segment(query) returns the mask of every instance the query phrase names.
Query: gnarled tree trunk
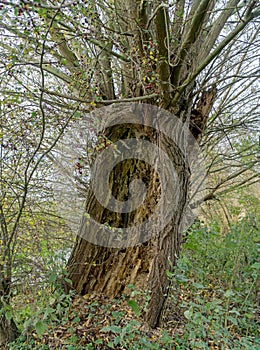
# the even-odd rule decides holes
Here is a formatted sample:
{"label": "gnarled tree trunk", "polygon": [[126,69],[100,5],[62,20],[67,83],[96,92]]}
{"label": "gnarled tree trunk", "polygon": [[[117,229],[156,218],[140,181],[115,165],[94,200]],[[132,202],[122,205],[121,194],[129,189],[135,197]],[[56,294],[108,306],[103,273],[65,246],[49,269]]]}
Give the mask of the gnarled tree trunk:
{"label": "gnarled tree trunk", "polygon": [[[156,146],[167,154],[177,175],[177,188],[168,187],[173,200],[162,186],[161,181],[169,182],[169,176],[173,176],[166,169],[161,177],[157,174],[159,166],[161,171],[166,166],[161,159],[156,159],[153,166],[139,159],[126,159],[115,166],[110,175],[110,186],[113,196],[118,200],[123,202],[128,200],[131,195],[129,189],[132,182],[137,179],[142,179],[146,186],[146,196],[142,204],[135,210],[129,213],[112,211],[102,206],[96,198],[91,185],[86,202],[86,213],[83,217],[78,239],[68,262],[68,276],[77,292],[83,295],[93,292],[103,293],[112,298],[128,292],[128,285],[132,284],[138,289],[150,291],[150,300],[146,317],[149,324],[154,328],[159,322],[161,312],[166,298],[168,282],[166,272],[175,263],[180,250],[181,240],[181,226],[187,203],[190,171],[188,162],[178,145],[163,132],[150,127],[132,122],[130,117],[129,123],[116,125],[108,128],[104,132],[108,140],[113,144],[120,140],[136,139],[137,143],[143,139]],[[89,217],[100,223],[119,228],[136,227],[136,236],[141,237],[138,244],[131,244],[130,239],[124,232],[121,241],[119,248],[113,248],[114,244],[107,238],[103,237],[104,233],[90,226]],[[166,223],[161,231],[156,225],[148,232],[140,232],[140,225],[152,216],[159,216],[158,203],[162,200],[167,207],[171,217],[166,219]],[[168,127],[176,127],[176,133],[180,133],[173,121]],[[142,107],[149,111],[152,118],[156,118],[147,107]],[[100,165],[106,167],[108,162],[104,162]],[[186,103],[187,112],[191,109]],[[94,171],[92,177],[98,176]]]}
{"label": "gnarled tree trunk", "polygon": [[[145,100],[169,111],[183,123],[183,130],[188,127],[196,140],[200,139],[206,125],[208,117],[216,96],[216,88],[207,74],[197,87],[195,81],[203,70],[211,64],[244,28],[252,20],[260,14],[254,1],[244,4],[243,19],[223,38],[219,36],[227,21],[236,12],[239,0],[231,0],[224,4],[225,8],[221,11],[217,2],[211,0],[193,1],[177,0],[172,7],[160,1],[135,1],[124,0],[116,3],[114,10],[117,16],[118,29],[114,32],[122,36],[122,55],[118,55],[119,45],[114,46],[114,52],[109,52],[106,38],[100,48],[118,59],[117,64],[109,66],[99,59],[99,64],[104,66],[109,74],[109,82],[115,84],[116,102],[120,102],[120,98],[132,102]],[[89,215],[83,215],[82,224],[74,249],[68,262],[68,274],[75,289],[81,294],[99,292],[114,297],[126,291],[129,283],[144,290],[150,290],[151,297],[146,320],[154,327],[158,324],[167,292],[167,281],[166,270],[175,262],[180,250],[181,240],[181,227],[188,201],[189,180],[190,174],[186,155],[195,144],[184,139],[187,148],[184,154],[180,153],[173,142],[162,132],[153,133],[150,129],[139,130],[130,117],[128,122],[133,124],[127,128],[122,125],[106,130],[106,137],[112,142],[133,137],[139,140],[144,139],[161,148],[168,156],[177,171],[178,187],[170,188],[174,200],[174,191],[178,191],[178,200],[167,204],[172,210],[171,218],[161,230],[156,231],[156,226],[151,228],[151,237],[136,244],[114,247],[105,243],[111,239],[89,222],[89,216],[101,224],[123,229],[134,226],[143,222],[152,214],[156,214],[156,205],[165,193],[157,179],[156,167],[150,167],[135,159],[127,159],[111,171],[110,182],[110,189],[118,201],[128,201],[131,196],[130,183],[137,178],[145,179],[147,194],[144,203],[137,211],[112,213],[98,202],[93,191],[89,191],[86,202],[86,211]],[[112,96],[108,90],[104,94],[103,101],[98,107],[115,102],[110,100],[105,96]],[[97,182],[98,178],[94,171],[92,179]],[[171,177],[166,174],[164,180],[170,181]],[[129,238],[123,233],[121,241]],[[102,89],[107,90],[104,83]]]}

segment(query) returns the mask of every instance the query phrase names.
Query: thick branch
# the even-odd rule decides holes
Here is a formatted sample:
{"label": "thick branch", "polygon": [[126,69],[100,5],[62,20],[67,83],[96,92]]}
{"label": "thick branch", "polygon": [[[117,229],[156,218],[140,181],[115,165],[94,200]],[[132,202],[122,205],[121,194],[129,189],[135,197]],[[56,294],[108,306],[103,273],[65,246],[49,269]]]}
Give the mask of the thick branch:
{"label": "thick branch", "polygon": [[160,81],[160,88],[163,100],[163,106],[168,106],[170,101],[170,68],[168,60],[169,50],[167,46],[167,38],[169,37],[166,8],[159,8],[156,15],[155,21],[156,33],[156,37],[158,45],[158,70]]}
{"label": "thick branch", "polygon": [[174,106],[179,99],[179,98],[185,90],[188,85],[196,78],[209,63],[213,61],[232,40],[246,27],[249,22],[260,15],[260,9],[256,11],[247,16],[244,20],[240,22],[237,26],[215,49],[199,66],[193,73],[189,75],[182,85],[178,90],[178,91],[175,95],[171,103]]}
{"label": "thick branch", "polygon": [[201,50],[198,61],[199,62],[203,60],[208,56],[216,41],[219,36],[220,33],[229,17],[233,14],[237,4],[241,1],[239,0],[230,0],[226,7],[221,13],[221,14],[213,24],[211,29],[207,36],[207,40],[206,41],[202,43],[203,47]]}
{"label": "thick branch", "polygon": [[199,35],[204,23],[204,18],[211,0],[202,0],[193,16],[192,21],[189,27],[189,29],[186,33],[183,39],[181,46],[177,55],[174,61],[174,68],[172,74],[172,79],[171,81],[174,87],[177,88],[179,84],[180,78],[181,69],[184,61],[188,53],[191,46],[196,40]]}
{"label": "thick branch", "polygon": [[183,24],[184,20],[183,15],[184,17],[185,0],[177,0],[174,15],[173,24],[172,29],[174,38],[173,45],[174,49],[178,48],[181,40],[183,29]]}

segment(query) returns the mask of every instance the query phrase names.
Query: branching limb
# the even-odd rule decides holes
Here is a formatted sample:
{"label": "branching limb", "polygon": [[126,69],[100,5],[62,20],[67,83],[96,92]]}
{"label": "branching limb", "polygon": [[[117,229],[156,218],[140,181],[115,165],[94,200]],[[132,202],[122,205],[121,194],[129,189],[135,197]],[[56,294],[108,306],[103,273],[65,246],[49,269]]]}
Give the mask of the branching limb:
{"label": "branching limb", "polygon": [[168,29],[169,27],[167,23],[168,19],[167,12],[164,7],[160,7],[157,11],[155,20],[156,36],[158,47],[158,70],[160,82],[160,88],[162,96],[162,105],[165,107],[169,105],[171,96],[170,95],[170,67],[168,59],[169,55],[169,49],[167,46],[167,38],[169,35]]}
{"label": "branching limb", "polygon": [[260,14],[260,9],[247,15],[245,19],[239,23],[236,27],[213,51],[197,68],[193,73],[188,76],[188,77],[180,87],[176,93],[171,103],[174,106],[179,99],[182,94],[185,90],[188,85],[197,77],[208,64],[213,61],[232,40],[244,29],[251,20],[259,16]]}

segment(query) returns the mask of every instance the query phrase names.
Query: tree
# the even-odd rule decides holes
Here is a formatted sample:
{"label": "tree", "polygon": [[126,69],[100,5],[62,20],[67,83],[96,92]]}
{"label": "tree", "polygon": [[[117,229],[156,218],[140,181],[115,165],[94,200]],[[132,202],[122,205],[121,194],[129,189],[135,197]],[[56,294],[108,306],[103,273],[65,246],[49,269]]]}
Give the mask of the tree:
{"label": "tree", "polygon": [[[214,128],[227,102],[233,100],[229,88],[245,80],[245,92],[251,87],[257,74],[255,42],[248,37],[254,38],[258,30],[254,24],[260,12],[256,1],[243,1],[235,0],[216,2],[212,0],[163,2],[159,1],[108,1],[88,2],[79,0],[72,3],[68,1],[51,2],[23,1],[19,2],[3,1],[1,10],[4,16],[0,23],[2,30],[2,72],[7,88],[2,90],[9,99],[15,96],[39,105],[43,116],[56,117],[56,127],[61,134],[68,124],[71,114],[76,119],[97,108],[110,105],[115,114],[121,109],[119,103],[135,102],[161,107],[182,123],[184,132],[188,126],[195,139],[200,142],[215,137]],[[190,179],[187,159],[163,132],[155,132],[153,128],[130,121],[107,127],[99,137],[101,149],[107,143],[114,143],[121,139],[144,139],[151,144],[160,145],[175,166],[179,183],[179,196],[170,221],[158,235],[147,241],[131,247],[117,248],[96,245],[82,238],[88,228],[88,216],[84,214],[79,236],[68,263],[68,271],[74,287],[78,293],[101,292],[113,297],[127,291],[127,287],[131,282],[138,288],[150,290],[150,302],[146,318],[152,327],[158,324],[167,293],[167,271],[174,265],[181,247],[181,226],[188,204]],[[134,226],[156,212],[156,205],[164,194],[158,180],[158,173],[148,164],[137,159],[128,159],[113,168],[110,178],[110,185],[113,195],[120,201],[128,200],[130,183],[140,177],[146,181],[146,199],[141,211],[132,213],[112,213],[95,199],[91,186],[87,186],[86,209],[89,215],[97,221],[118,228]],[[203,200],[212,199],[221,184],[213,187]],[[251,59],[252,65],[250,76],[245,75],[246,65]],[[211,118],[206,137],[201,139],[211,112]],[[218,104],[216,96],[220,87],[224,95]],[[219,135],[227,134],[226,128],[221,127]],[[185,147],[193,147],[184,138]],[[248,107],[248,115],[253,107]],[[251,169],[256,163],[252,160]],[[220,145],[221,135],[218,139]]]}
{"label": "tree", "polygon": [[[216,97],[216,90],[211,77],[207,77],[209,88],[205,88],[205,83],[201,77],[205,69],[211,64],[216,69],[217,64],[225,65],[220,55],[228,50],[233,54],[234,40],[246,25],[258,12],[252,2],[246,7],[237,1],[230,1],[223,12],[213,1],[194,2],[190,9],[185,1],[175,2],[172,7],[155,1],[151,10],[149,2],[131,3],[120,3],[121,7],[115,9],[121,32],[133,34],[125,39],[133,49],[130,53],[131,64],[122,62],[122,66],[130,76],[122,77],[121,81],[128,82],[122,89],[126,96],[148,96],[148,92],[157,92],[159,96],[156,101],[149,100],[170,111],[184,123],[189,123],[192,132],[196,139],[200,139]],[[167,225],[157,237],[144,244],[120,250],[94,245],[83,238],[78,239],[68,264],[70,276],[77,291],[84,294],[93,291],[103,292],[112,297],[127,289],[127,284],[134,283],[138,288],[150,290],[150,301],[147,319],[151,326],[157,326],[167,291],[167,282],[166,271],[174,264],[179,253],[181,238],[180,225],[187,204],[188,182],[189,175],[183,163],[178,174],[182,193],[178,203],[178,211],[172,218],[171,225]],[[99,206],[92,193],[88,197],[86,207],[89,214],[101,222],[118,223],[118,219]],[[166,151],[176,157],[170,158],[176,167],[182,161],[173,145],[165,140],[165,135],[159,134],[153,139],[146,134],[150,142],[166,146]],[[120,173],[127,173],[128,185],[137,173],[143,174],[144,169],[136,164],[135,173],[131,173],[131,164],[126,162],[122,168],[115,168],[112,178],[118,178]],[[112,128],[107,131],[107,138],[113,142],[117,141],[118,131]],[[129,25],[119,18],[123,12],[127,13]],[[159,195],[155,188],[151,188],[150,200]],[[143,219],[152,212],[148,205],[142,215]],[[80,231],[85,233],[88,225],[83,223]],[[242,21],[235,19],[241,10]],[[152,174],[150,183],[154,183],[156,175]],[[197,92],[198,98],[195,104],[193,96]],[[121,138],[125,133],[125,129],[121,127]],[[127,187],[125,183],[120,183],[121,189]],[[119,189],[111,185],[115,194]],[[112,98],[105,92],[106,99]],[[111,78],[115,73],[109,70]],[[155,72],[155,84],[152,76]],[[151,169],[145,170],[151,175]],[[109,91],[116,91],[111,86]],[[152,72],[148,71],[152,65]],[[199,86],[195,86],[195,79]],[[229,30],[223,27],[230,26]],[[101,16],[97,10],[97,16]],[[233,25],[228,21],[234,21]],[[129,215],[128,220],[132,219]]]}
{"label": "tree", "polygon": [[[1,141],[0,180],[1,184],[0,199],[0,294],[0,304],[1,308],[0,315],[0,345],[14,340],[18,334],[18,330],[13,319],[12,307],[10,302],[13,294],[18,290],[24,289],[32,283],[32,278],[43,278],[42,272],[41,259],[38,255],[43,246],[43,242],[49,241],[46,245],[53,243],[58,236],[65,236],[57,232],[62,230],[63,221],[56,214],[54,201],[50,183],[50,163],[46,161],[46,156],[57,141],[59,136],[60,132],[49,132],[47,137],[44,128],[49,125],[47,120],[45,124],[45,115],[37,105],[25,105],[23,98],[9,96],[6,101],[1,101],[0,131]],[[56,233],[55,237],[50,237],[52,229]],[[39,124],[44,127],[39,129]]]}
{"label": "tree", "polygon": [[[22,84],[29,84],[34,81],[44,85],[44,79],[40,71],[29,73],[19,67],[17,76],[14,68],[16,64],[8,66],[6,53],[9,49],[9,58],[18,63],[19,58],[8,44],[12,44],[10,40],[6,45],[5,29],[1,34],[2,41],[1,62],[0,124],[1,157],[0,162],[0,346],[15,339],[18,334],[18,330],[13,318],[11,299],[14,292],[20,287],[21,283],[25,285],[28,280],[27,275],[30,267],[39,271],[40,267],[35,265],[40,261],[32,251],[32,244],[35,252],[40,250],[36,243],[43,242],[42,238],[48,236],[52,225],[56,226],[56,236],[58,227],[63,223],[57,216],[50,183],[50,163],[46,161],[46,157],[57,142],[66,125],[73,116],[73,112],[63,118],[62,122],[57,120],[56,115],[46,117],[46,111],[43,107],[43,96],[35,101],[31,100],[28,104],[27,97],[21,91]],[[1,11],[8,14],[8,8],[1,6]],[[24,50],[21,42],[18,50]],[[22,79],[17,81],[18,77]]]}

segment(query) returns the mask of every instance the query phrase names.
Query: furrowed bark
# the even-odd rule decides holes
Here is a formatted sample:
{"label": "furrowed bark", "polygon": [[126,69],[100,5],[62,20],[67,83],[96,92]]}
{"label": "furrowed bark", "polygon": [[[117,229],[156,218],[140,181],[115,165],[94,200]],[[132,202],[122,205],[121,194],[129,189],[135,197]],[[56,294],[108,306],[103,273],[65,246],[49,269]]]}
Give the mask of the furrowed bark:
{"label": "furrowed bark", "polygon": [[[168,282],[166,270],[176,263],[176,258],[180,252],[181,238],[180,228],[182,217],[186,208],[189,183],[189,170],[183,157],[176,146],[174,146],[166,136],[161,134],[154,134],[153,130],[142,130],[133,125],[128,137],[138,136],[140,133],[144,135],[166,152],[178,170],[178,176],[181,192],[177,206],[178,210],[173,209],[174,213],[169,223],[161,232],[155,232],[156,236],[145,242],[132,247],[127,247],[122,249],[108,248],[93,244],[79,237],[68,262],[68,278],[73,281],[73,286],[77,292],[83,295],[95,292],[103,293],[109,297],[113,298],[129,292],[128,285],[133,284],[137,290],[148,290],[150,294],[149,310],[146,316],[147,321],[151,327],[156,327],[160,322],[160,318],[166,298]],[[121,201],[127,195],[129,186],[133,179],[138,178],[145,179],[148,189],[146,198],[141,208],[128,214],[111,212],[99,203],[91,191],[87,196],[86,211],[97,221],[103,223],[110,223],[117,227],[126,227],[130,225],[138,225],[151,216],[156,209],[156,205],[162,195],[156,172],[145,163],[135,160],[129,160],[114,169],[111,178],[111,185],[113,189],[113,195]],[[121,127],[111,129],[109,133],[109,139],[115,140],[119,138],[126,138],[125,129]],[[87,219],[83,219],[79,235],[83,237],[89,224]],[[96,231],[92,234],[97,236],[100,232]],[[139,234],[137,226],[137,234]]]}

